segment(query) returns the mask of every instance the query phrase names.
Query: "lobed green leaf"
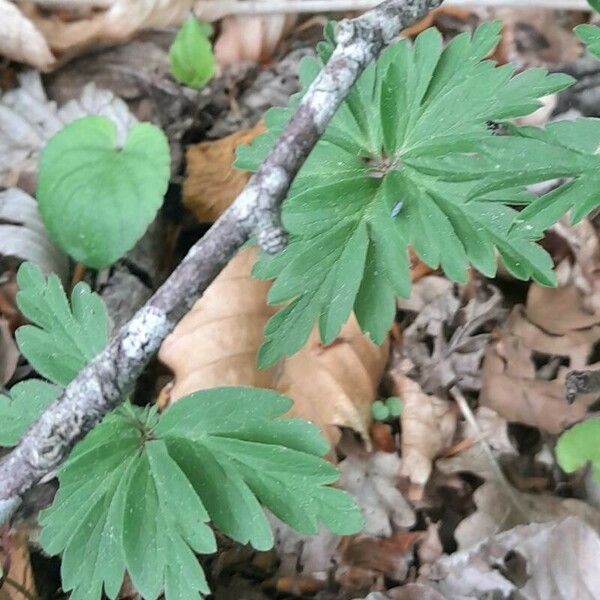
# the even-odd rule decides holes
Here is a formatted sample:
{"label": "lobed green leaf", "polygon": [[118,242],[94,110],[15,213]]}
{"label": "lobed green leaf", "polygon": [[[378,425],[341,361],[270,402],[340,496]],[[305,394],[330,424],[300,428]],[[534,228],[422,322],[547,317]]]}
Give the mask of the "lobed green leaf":
{"label": "lobed green leaf", "polygon": [[126,570],[144,599],[153,600],[163,592],[167,600],[198,598],[210,590],[195,554],[213,553],[217,546],[208,520],[235,540],[265,551],[273,545],[273,536],[263,506],[300,532],[317,533],[320,521],[338,534],[353,533],[362,527],[362,517],[352,498],[346,492],[329,487],[340,476],[335,468],[321,458],[329,447],[315,426],[303,420],[279,418],[290,406],[290,400],[274,392],[249,388],[221,388],[192,394],[169,408],[159,419],[154,412],[126,405],[110,415],[78,445],[59,473],[60,488],[53,505],[41,514],[43,548],[50,554],[63,553],[62,570],[63,587],[76,599],[98,600],[103,592],[112,599],[117,595]]}
{"label": "lobed green leaf", "polygon": [[[322,343],[332,343],[353,310],[362,328],[376,342],[381,344],[393,320],[395,297],[410,294],[409,246],[432,268],[441,267],[450,279],[465,282],[470,264],[489,277],[496,272],[496,250],[516,277],[553,285],[552,263],[530,233],[510,228],[518,214],[511,204],[527,204],[534,199],[523,187],[527,183],[575,173],[580,167],[573,154],[554,147],[551,158],[533,157],[541,163],[536,167],[521,161],[535,143],[519,135],[500,137],[492,134],[488,122],[527,115],[541,106],[540,97],[567,87],[573,79],[537,68],[517,75],[510,65],[497,66],[485,58],[498,42],[501,23],[485,23],[471,35],[458,35],[444,50],[440,33],[432,28],[420,34],[412,45],[405,40],[385,50],[378,62],[365,70],[297,175],[282,209],[283,224],[291,235],[288,247],[278,257],[260,256],[254,272],[257,277],[274,279],[268,302],[286,305],[268,322],[258,364],[265,367],[298,350],[305,343],[314,323],[318,322]],[[300,97],[294,97],[287,109],[274,109],[265,116],[269,131],[248,147],[238,149],[238,167],[256,169],[289,118]],[[305,90],[322,66],[316,59],[305,59],[300,68],[300,79]],[[328,40],[318,47],[323,60],[329,56],[332,45]]]}

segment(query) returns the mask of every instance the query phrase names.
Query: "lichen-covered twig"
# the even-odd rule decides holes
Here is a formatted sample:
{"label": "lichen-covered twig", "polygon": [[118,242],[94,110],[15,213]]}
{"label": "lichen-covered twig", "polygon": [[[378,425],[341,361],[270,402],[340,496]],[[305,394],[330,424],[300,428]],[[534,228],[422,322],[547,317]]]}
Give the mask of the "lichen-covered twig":
{"label": "lichen-covered twig", "polygon": [[19,444],[0,464],[0,522],[6,520],[19,504],[21,495],[48,473],[54,470],[68,454],[73,444],[97,424],[131,389],[142,370],[179,319],[193,304],[246,240],[255,232],[268,251],[278,250],[285,238],[279,224],[279,209],[293,179],[361,72],[402,29],[414,23],[444,0],[386,0],[376,8],[355,19],[339,22],[336,35],[337,45],[329,61],[307,91],[294,115],[266,159],[231,206],[189,253],[159,290],[114,337],[106,348],[69,384],[60,397],[27,432]]}
{"label": "lichen-covered twig", "polygon": [[591,370],[589,371],[575,371],[568,373],[566,380],[566,395],[567,401],[571,403],[575,401],[578,395],[592,393],[600,393],[600,370]]}
{"label": "lichen-covered twig", "polygon": [[[199,19],[215,21],[229,15],[284,14],[307,13],[342,12],[367,10],[378,4],[377,0],[198,0],[195,5],[194,10]],[[552,9],[591,10],[586,0],[530,0],[526,6]],[[446,0],[446,4],[455,6],[490,7],[520,7],[524,5],[523,0]]]}

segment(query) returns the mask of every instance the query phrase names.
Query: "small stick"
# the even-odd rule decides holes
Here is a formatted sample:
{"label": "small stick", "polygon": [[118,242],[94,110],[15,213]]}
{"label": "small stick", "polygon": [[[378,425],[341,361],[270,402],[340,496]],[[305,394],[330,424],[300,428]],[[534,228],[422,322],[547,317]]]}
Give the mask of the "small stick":
{"label": "small stick", "polygon": [[566,398],[569,403],[573,403],[578,395],[582,394],[595,393],[600,392],[600,370],[595,370],[591,371],[573,371],[568,374],[566,380]]}
{"label": "small stick", "polygon": [[476,419],[466,399],[458,387],[454,386],[450,391],[463,415],[465,419],[475,433],[479,443],[482,447],[485,454],[488,459],[497,480],[504,490],[508,499],[510,499],[514,506],[528,522],[530,512],[519,497],[513,487],[507,479],[494,456],[493,452],[478,424]]}
{"label": "small stick", "polygon": [[[239,15],[313,13],[359,11],[371,9],[378,4],[378,0],[198,0],[194,7],[194,13],[200,19],[210,21],[216,21],[228,15]],[[552,9],[575,10],[587,11],[591,10],[586,0],[533,0],[526,3],[527,8],[534,7]],[[452,6],[468,6],[480,8],[491,7],[523,7],[525,3],[521,0],[446,0],[446,4]]]}

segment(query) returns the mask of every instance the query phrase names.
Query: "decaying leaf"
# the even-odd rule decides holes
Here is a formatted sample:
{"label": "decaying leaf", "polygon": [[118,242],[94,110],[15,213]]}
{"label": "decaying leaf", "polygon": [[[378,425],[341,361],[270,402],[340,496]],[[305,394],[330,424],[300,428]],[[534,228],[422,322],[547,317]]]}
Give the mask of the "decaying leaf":
{"label": "decaying leaf", "polygon": [[260,62],[266,62],[270,59],[284,35],[290,31],[297,21],[297,17],[293,15],[254,15],[250,16],[229,16],[224,18],[221,23],[221,32],[215,43],[214,49],[217,62],[223,66],[236,63],[245,60],[250,60]]}
{"label": "decaying leaf", "polygon": [[[533,285],[532,290],[526,309],[520,305],[514,308],[496,343],[488,348],[483,365],[481,393],[479,399],[481,405],[489,407],[509,421],[518,422],[540,428],[550,433],[558,433],[584,417],[594,398],[580,396],[573,405],[566,402],[564,384],[566,374],[569,370],[589,368],[588,362],[593,346],[600,337],[600,324],[579,328],[578,311],[571,315],[576,320],[569,320],[571,327],[567,328],[559,313],[567,315],[576,304],[570,292],[560,288],[549,293],[543,292],[543,308],[530,300],[539,293]],[[540,322],[545,323],[544,328],[537,326],[527,317],[530,313]],[[559,300],[549,312],[551,298]],[[545,312],[549,318],[539,321],[540,315]],[[552,319],[557,324],[551,325]]]}
{"label": "decaying leaf", "polygon": [[241,191],[251,175],[249,172],[239,170],[233,166],[236,148],[240,145],[249,143],[256,137],[266,130],[261,120],[254,128],[247,130],[241,130],[219,140],[205,142],[190,146],[186,153],[187,166],[183,190],[183,203],[195,216],[201,222],[213,223]]}
{"label": "decaying leaf", "polygon": [[522,68],[539,66],[544,67],[557,67],[574,62],[581,53],[581,46],[572,32],[573,27],[585,19],[585,13],[573,11],[554,11],[536,7],[532,8],[525,6],[516,8],[500,7],[490,11],[486,18],[498,19],[503,22],[503,33],[500,45],[496,53],[496,58],[503,62],[512,62]]}
{"label": "decaying leaf", "polygon": [[[562,259],[556,270],[558,275],[560,285],[568,288],[575,287],[579,293],[575,303],[566,302],[564,307],[570,311],[578,310],[586,314],[590,320],[582,326],[589,326],[597,323],[600,319],[600,238],[596,227],[592,221],[585,219],[574,225],[570,224],[563,219],[552,228],[552,232],[560,237],[570,251],[568,255]],[[540,323],[532,315],[534,309],[545,310],[545,288],[531,287],[530,293],[532,306],[529,312],[529,317],[535,322]],[[560,321],[564,318],[564,314],[553,315]],[[594,315],[598,315],[598,321],[594,321]],[[581,324],[582,316],[578,320]]]}
{"label": "decaying leaf", "polygon": [[29,195],[17,188],[10,188],[4,191],[0,191],[0,256],[9,256],[33,262],[39,266],[45,274],[55,273],[65,282],[69,273],[69,262],[67,256],[50,240],[46,228],[41,219],[36,201]]}
{"label": "decaying leaf", "polygon": [[597,600],[600,587],[600,570],[596,567],[600,550],[600,538],[594,529],[576,516],[547,523],[519,526],[484,541],[473,548],[442,558],[436,565],[436,571],[431,576],[440,592],[448,598],[476,598],[491,597],[494,593],[503,598],[518,597],[527,600]]}
{"label": "decaying leaf", "polygon": [[471,439],[472,443],[469,447],[455,455],[448,458],[441,458],[436,461],[436,467],[445,474],[466,472],[475,474],[485,480],[491,480],[496,477],[496,473],[490,463],[490,458],[484,450],[480,440],[482,439],[487,443],[495,458],[509,455],[515,457],[518,453],[511,440],[508,433],[508,422],[494,411],[486,407],[479,407],[475,413],[478,431],[474,431],[470,425],[464,421],[461,425],[461,439]]}
{"label": "decaying leaf", "polygon": [[38,597],[36,587],[30,556],[28,545],[29,533],[24,525],[19,525],[10,535],[5,537],[5,542],[0,555],[0,566],[9,566],[5,574],[28,594],[27,596],[13,585],[6,583],[0,588],[0,600],[25,600]]}
{"label": "decaying leaf", "polygon": [[43,88],[40,76],[36,71],[27,71],[19,75],[19,87],[4,94],[0,99],[0,187],[18,186],[33,194],[35,188],[35,180],[38,154],[48,140],[66,124],[84,116],[97,115],[108,117],[116,124],[118,133],[117,138],[121,142],[125,139],[127,130],[136,120],[125,103],[110,92],[96,88],[95,83],[89,83],[82,91],[80,98],[66,103],[59,110],[54,102],[49,101]]}
{"label": "decaying leaf", "polygon": [[472,285],[461,287],[442,277],[428,276],[415,283],[410,300],[399,300],[398,307],[406,311],[417,313],[413,321],[403,330],[401,355],[409,361],[401,360],[402,370],[420,383],[425,392],[439,395],[454,385],[465,391],[479,391],[481,384],[481,364],[492,330],[502,322],[506,313],[502,305],[502,296],[498,289],[483,282],[476,282]]}
{"label": "decaying leaf", "polygon": [[44,37],[35,25],[20,11],[18,7],[9,0],[0,0],[0,56],[4,56],[16,61],[22,62],[41,70],[47,70],[55,63],[55,59]]}
{"label": "decaying leaf", "polygon": [[275,310],[265,303],[269,284],[251,277],[250,272],[256,256],[256,249],[245,249],[233,259],[162,345],[159,357],[175,373],[175,382],[170,394],[171,402],[196,390],[225,385],[248,385],[275,389],[295,400],[291,414],[309,419],[326,430],[334,441],[338,432],[330,426],[350,427],[368,439],[368,425],[371,419],[370,408],[387,359],[388,347],[377,347],[364,336],[354,318],[343,327],[339,339],[326,348],[318,342],[318,334],[314,332],[301,352],[280,364],[265,370],[258,370],[256,366],[257,351],[263,340],[263,327]]}
{"label": "decaying leaf", "polygon": [[103,43],[124,42],[140,31],[153,28],[163,28],[180,24],[188,15],[194,0],[108,0],[84,0],[75,2],[64,1],[61,11],[45,11],[29,4],[23,9],[26,15],[42,33],[53,52],[63,60],[78,54],[84,50]]}
{"label": "decaying leaf", "polygon": [[432,470],[432,461],[442,450],[451,444],[456,428],[457,421],[456,414],[451,403],[434,396],[424,393],[418,383],[402,375],[393,374],[396,394],[402,399],[404,406],[401,417],[402,431],[401,445],[402,453],[401,474],[409,478],[412,483],[418,486],[424,486],[427,482]]}
{"label": "decaying leaf", "polygon": [[536,494],[522,493],[506,484],[490,481],[475,490],[474,497],[477,510],[459,524],[454,534],[460,549],[466,549],[501,531],[505,531],[515,526],[535,522],[543,523],[563,519],[570,516],[576,516],[595,529],[600,531],[600,511],[577,499],[562,498],[545,494]]}
{"label": "decaying leaf", "polygon": [[7,320],[0,316],[0,387],[4,387],[11,379],[16,369],[20,355],[20,353],[12,336],[9,325]]}
{"label": "decaying leaf", "polygon": [[410,528],[416,524],[416,514],[397,487],[401,471],[401,460],[397,454],[384,452],[362,453],[357,452],[351,454],[340,463],[339,467],[341,472],[340,485],[354,496],[362,509],[365,520],[364,534],[381,537],[390,537],[394,531],[404,528]]}

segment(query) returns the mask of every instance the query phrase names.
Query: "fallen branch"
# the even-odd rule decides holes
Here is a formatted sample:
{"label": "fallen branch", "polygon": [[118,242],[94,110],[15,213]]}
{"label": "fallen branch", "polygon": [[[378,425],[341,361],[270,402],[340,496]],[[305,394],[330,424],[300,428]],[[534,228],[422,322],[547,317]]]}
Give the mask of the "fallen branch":
{"label": "fallen branch", "polygon": [[573,403],[576,399],[578,395],[585,394],[596,393],[600,392],[600,370],[596,370],[594,371],[575,371],[568,373],[566,380],[566,398],[569,403]]}
{"label": "fallen branch", "polygon": [[279,209],[293,179],[361,72],[401,30],[417,21],[444,0],[387,0],[359,18],[339,22],[336,34],[337,45],[331,58],[306,93],[294,115],[266,159],[231,206],[192,249],[159,290],[112,339],[105,350],[92,361],[67,387],[62,394],[30,429],[19,444],[0,464],[0,523],[10,517],[19,504],[21,496],[44,476],[56,469],[76,442],[101,421],[108,412],[117,406],[132,388],[141,371],[155,353],[166,336],[250,236],[256,232],[260,245],[268,251],[278,251],[286,241],[279,220]]}
{"label": "fallen branch", "polygon": [[[195,14],[198,18],[209,21],[216,21],[228,15],[282,14],[309,13],[345,12],[354,10],[359,11],[371,9],[378,4],[378,0],[198,0],[194,7]],[[532,0],[527,3],[527,7],[535,7],[551,9],[580,10],[591,10],[586,0]],[[524,7],[524,0],[446,0],[446,4],[457,6],[468,6],[480,8],[487,7]]]}

